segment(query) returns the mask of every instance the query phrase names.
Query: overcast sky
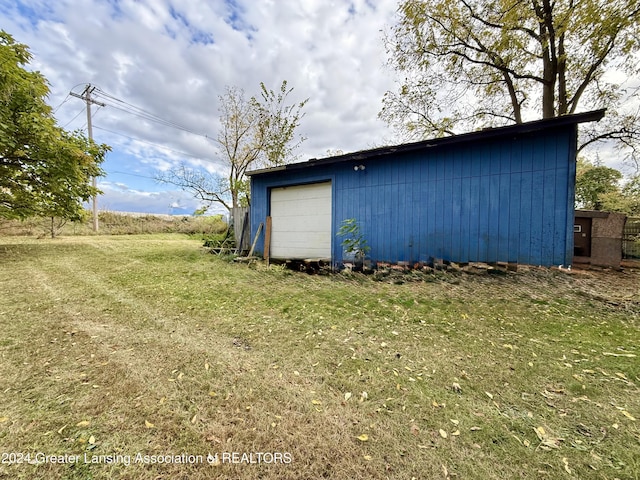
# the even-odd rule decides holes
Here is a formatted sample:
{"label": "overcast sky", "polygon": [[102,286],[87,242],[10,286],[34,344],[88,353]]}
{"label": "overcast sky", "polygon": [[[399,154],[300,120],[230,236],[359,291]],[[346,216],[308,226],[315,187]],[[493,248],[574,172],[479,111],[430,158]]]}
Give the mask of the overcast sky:
{"label": "overcast sky", "polygon": [[[182,161],[219,169],[214,141],[204,136],[215,137],[218,118],[218,98],[228,85],[244,89],[247,96],[258,95],[260,82],[277,91],[283,79],[294,89],[290,100],[309,100],[298,132],[308,138],[298,151],[301,160],[327,155],[327,150],[355,151],[393,142],[392,134],[377,117],[384,92],[393,88],[393,74],[384,68],[383,30],[393,23],[397,0],[315,0],[293,1],[261,0],[28,0],[22,1],[0,0],[1,27],[30,48],[34,57],[29,68],[40,70],[51,84],[50,103],[61,126],[68,130],[86,129],[85,102],[67,94],[71,91],[80,94],[89,83],[115,98],[104,107],[93,106],[93,139],[113,146],[104,165],[107,175],[98,181],[104,194],[99,200],[100,209],[165,213],[192,213],[199,205],[190,195],[152,181],[157,172]],[[126,111],[133,106],[187,128],[188,132],[145,120]]]}

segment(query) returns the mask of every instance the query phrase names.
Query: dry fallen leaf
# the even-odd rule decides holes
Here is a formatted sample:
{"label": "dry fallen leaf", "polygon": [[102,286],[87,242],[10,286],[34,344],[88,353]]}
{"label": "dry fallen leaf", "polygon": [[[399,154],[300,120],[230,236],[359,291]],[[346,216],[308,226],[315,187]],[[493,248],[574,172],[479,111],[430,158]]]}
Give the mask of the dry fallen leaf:
{"label": "dry fallen leaf", "polygon": [[631,415],[628,411],[624,410],[622,410],[621,413],[626,417],[633,421],[636,421],[636,418]]}
{"label": "dry fallen leaf", "polygon": [[8,417],[4,416],[2,417],[0,417],[0,423],[4,423],[4,422],[8,421]]}
{"label": "dry fallen leaf", "polygon": [[450,434],[453,436],[459,436],[460,434],[460,430],[456,430]]}
{"label": "dry fallen leaf", "polygon": [[442,429],[441,430],[440,428],[439,433],[442,438],[447,438],[447,436],[448,436],[446,431]]}
{"label": "dry fallen leaf", "polygon": [[365,442],[369,439],[367,434],[362,434],[358,436],[357,439],[363,442]]}
{"label": "dry fallen leaf", "polygon": [[89,437],[88,442],[88,443],[93,445],[94,444],[96,443],[96,440],[94,436],[93,435]]}
{"label": "dry fallen leaf", "polygon": [[560,448],[560,443],[564,438],[554,437],[541,426],[540,427],[535,427],[534,429],[540,441],[540,447],[544,449],[555,448]]}
{"label": "dry fallen leaf", "polygon": [[569,467],[568,461],[567,457],[563,457],[562,460],[564,465],[564,469],[570,474],[572,473],[571,469]]}
{"label": "dry fallen leaf", "polygon": [[86,420],[84,420],[79,422],[75,425],[78,427],[84,427],[90,425],[90,421]]}
{"label": "dry fallen leaf", "polygon": [[206,371],[208,371],[210,368],[210,366],[208,362],[205,362],[204,366]]}
{"label": "dry fallen leaf", "polygon": [[155,425],[147,420],[145,420],[145,424],[146,428],[151,429],[149,428],[154,428]]}
{"label": "dry fallen leaf", "polygon": [[372,456],[368,455],[364,455],[364,459],[368,461],[372,460]]}
{"label": "dry fallen leaf", "polygon": [[344,398],[346,402],[347,401],[352,397],[352,393],[351,392],[347,392],[344,394]]}
{"label": "dry fallen leaf", "polygon": [[323,403],[319,400],[313,399],[312,402],[313,405],[320,405]]}
{"label": "dry fallen leaf", "polygon": [[487,396],[491,399],[493,399],[493,395],[489,392],[485,392]]}

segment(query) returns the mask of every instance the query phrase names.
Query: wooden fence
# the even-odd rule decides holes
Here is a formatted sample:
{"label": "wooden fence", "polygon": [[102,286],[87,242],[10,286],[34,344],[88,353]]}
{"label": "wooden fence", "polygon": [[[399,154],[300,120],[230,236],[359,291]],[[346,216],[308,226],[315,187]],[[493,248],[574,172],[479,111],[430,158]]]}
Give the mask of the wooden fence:
{"label": "wooden fence", "polygon": [[232,209],[232,219],[236,244],[239,254],[242,254],[250,249],[250,232],[249,215],[250,211],[249,207],[237,207]]}

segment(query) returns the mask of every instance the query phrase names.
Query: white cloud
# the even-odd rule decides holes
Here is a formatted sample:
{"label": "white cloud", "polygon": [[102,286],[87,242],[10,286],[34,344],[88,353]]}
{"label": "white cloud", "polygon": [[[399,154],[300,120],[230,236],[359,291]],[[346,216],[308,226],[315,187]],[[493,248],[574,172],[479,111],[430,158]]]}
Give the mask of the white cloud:
{"label": "white cloud", "polygon": [[[107,181],[97,183],[103,194],[98,197],[98,211],[115,211],[140,212],[162,214],[191,214],[202,205],[186,192],[178,190],[162,191],[143,191],[132,189],[125,185],[119,183],[113,184]],[[214,209],[209,213],[227,213],[222,209]]]}
{"label": "white cloud", "polygon": [[[248,95],[257,94],[260,81],[275,89],[285,78],[293,88],[296,99],[310,98],[300,131],[310,139],[304,146],[305,156],[317,156],[329,148],[348,150],[366,148],[386,127],[376,119],[382,95],[391,85],[391,78],[381,68],[384,57],[380,32],[395,8],[395,0],[378,1],[376,10],[364,1],[353,2],[194,1],[172,6],[169,1],[74,2],[63,0],[48,5],[35,1],[23,1],[42,18],[32,20],[35,26],[19,13],[13,11],[14,24],[8,27],[18,40],[30,45],[35,56],[34,66],[42,71],[52,84],[52,104],[62,101],[73,86],[91,82],[114,96],[203,134],[215,136],[218,97],[227,84],[244,88]],[[216,157],[213,145],[202,145],[198,137],[143,121],[108,106],[96,116],[95,124],[136,137],[211,158]],[[68,102],[57,112],[60,122],[65,123],[81,110],[83,104],[77,99]],[[81,116],[69,126],[78,127],[85,123]],[[110,142],[118,144],[121,140],[107,136]]]}

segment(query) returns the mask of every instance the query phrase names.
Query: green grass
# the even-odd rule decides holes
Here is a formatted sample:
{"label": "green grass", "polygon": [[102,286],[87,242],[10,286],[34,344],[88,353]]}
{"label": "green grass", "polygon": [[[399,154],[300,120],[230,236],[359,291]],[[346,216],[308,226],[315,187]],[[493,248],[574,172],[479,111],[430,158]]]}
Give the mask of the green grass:
{"label": "green grass", "polygon": [[[141,236],[75,237],[47,240],[0,237],[0,454],[81,455],[76,464],[0,464],[0,478],[87,479],[161,479],[456,478],[569,478],[624,479],[640,477],[640,334],[640,271],[571,273],[533,268],[498,277],[460,274],[437,274],[399,285],[359,276],[312,276],[261,265],[237,265],[205,253],[199,241],[178,235]],[[291,463],[206,464],[206,455],[227,452],[288,454]],[[204,464],[135,464],[137,455],[202,455]],[[118,462],[84,463],[84,456],[120,456]]]}

